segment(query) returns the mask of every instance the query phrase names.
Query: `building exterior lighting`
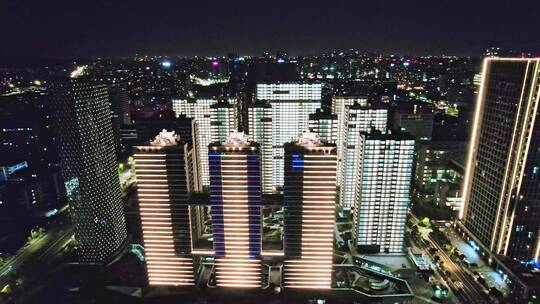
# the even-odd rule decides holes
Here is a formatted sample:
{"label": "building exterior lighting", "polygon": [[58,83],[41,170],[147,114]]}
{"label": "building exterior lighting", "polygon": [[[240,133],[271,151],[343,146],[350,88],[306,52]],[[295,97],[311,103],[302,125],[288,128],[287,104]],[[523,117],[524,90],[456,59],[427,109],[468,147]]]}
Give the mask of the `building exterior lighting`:
{"label": "building exterior lighting", "polygon": [[469,149],[463,189],[464,204],[460,214],[464,228],[479,247],[490,255],[504,255],[521,260],[531,260],[538,261],[540,246],[540,218],[530,215],[539,212],[537,198],[539,193],[537,168],[540,164],[538,160],[540,156],[540,125],[537,119],[540,94],[538,89],[540,82],[540,59],[510,58],[500,58],[492,57],[484,60],[472,134]]}
{"label": "building exterior lighting", "polygon": [[283,275],[283,285],[288,288],[317,289],[330,289],[331,285],[335,213],[337,153],[336,145],[323,142],[315,133],[304,133],[297,141],[285,144],[285,162],[284,189],[285,207],[284,250],[285,257]]}
{"label": "building exterior lighting", "polygon": [[246,134],[240,133],[232,133],[224,141],[211,143],[209,147],[210,196],[215,264],[216,281],[218,287],[257,288],[262,286],[261,243],[261,177],[259,144],[248,141]]}

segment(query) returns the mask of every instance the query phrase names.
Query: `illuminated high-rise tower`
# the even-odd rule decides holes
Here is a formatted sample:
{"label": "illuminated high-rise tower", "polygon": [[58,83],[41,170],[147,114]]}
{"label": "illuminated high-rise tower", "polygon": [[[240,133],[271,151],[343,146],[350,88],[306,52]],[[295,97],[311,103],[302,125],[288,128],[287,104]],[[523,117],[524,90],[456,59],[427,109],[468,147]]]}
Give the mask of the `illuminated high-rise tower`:
{"label": "illuminated high-rise tower", "polygon": [[469,150],[463,189],[464,208],[460,214],[465,230],[482,251],[492,257],[496,255],[506,255],[524,262],[539,262],[540,249],[540,126],[538,110],[540,95],[540,59],[520,59],[486,58],[483,65],[482,80],[476,106],[475,117]]}
{"label": "illuminated high-rise tower", "polygon": [[347,122],[347,133],[344,146],[344,158],[342,164],[343,169],[341,173],[340,203],[345,210],[350,210],[355,206],[356,186],[358,182],[358,165],[359,153],[361,148],[360,143],[360,133],[375,130],[386,132],[388,123],[388,109],[386,105],[369,104],[364,106],[358,103],[348,107],[347,113],[348,115]]}
{"label": "illuminated high-rise tower", "polygon": [[53,101],[55,129],[59,145],[59,152],[62,164],[62,170],[71,216],[74,226],[76,239],[79,243],[79,261],[86,263],[105,263],[119,251],[127,236],[116,157],[107,87],[85,78],[72,78],[56,82],[51,85],[51,93]]}
{"label": "illuminated high-rise tower", "polygon": [[225,141],[212,143],[209,147],[210,189],[210,199],[213,235],[214,241],[216,281],[218,287],[239,287],[244,288],[261,287],[262,281],[261,248],[261,177],[259,144],[253,142],[249,142],[246,135],[236,132],[227,137]]}
{"label": "illuminated high-rise tower", "polygon": [[337,140],[338,136],[338,122],[337,115],[329,113],[323,112],[319,109],[314,113],[309,115],[309,129],[310,131],[318,134],[321,139],[326,142],[335,144]]}
{"label": "illuminated high-rise tower", "polygon": [[[168,132],[164,129],[156,138],[147,145],[134,147],[135,169],[137,180],[137,190],[148,278],[149,286],[179,286],[194,285],[194,267],[191,252],[191,240],[190,211],[187,199],[188,191],[195,186],[191,175],[193,164],[192,147],[186,143],[181,143],[174,131]],[[194,222],[194,227],[198,226]]]}
{"label": "illuminated high-rise tower", "polygon": [[346,147],[348,129],[349,109],[352,105],[357,104],[361,106],[367,106],[367,97],[355,96],[334,96],[332,100],[332,114],[337,115],[337,136],[336,140],[338,161],[337,174],[338,178],[337,180],[337,184],[340,185],[342,181],[342,167],[344,160],[344,154]]}
{"label": "illuminated high-rise tower", "polygon": [[225,101],[221,101],[210,106],[210,130],[212,142],[221,141],[225,139],[231,132],[236,132],[238,129],[238,112],[235,104],[230,103]]}
{"label": "illuminated high-rise tower", "polygon": [[283,273],[284,286],[288,288],[299,288],[330,289],[331,283],[335,213],[337,152],[336,145],[322,142],[315,133],[305,133],[295,142],[285,144],[285,174],[284,195],[285,219],[284,236],[284,251],[285,259]]}
{"label": "illuminated high-rise tower", "polygon": [[[225,128],[227,128],[232,124],[226,119],[233,118],[237,121],[233,111],[236,111],[237,100],[233,98],[221,102],[217,99],[210,99],[199,98],[195,99],[176,99],[172,101],[173,105],[173,109],[177,116],[183,114],[190,118],[194,119],[194,125],[193,129],[195,142],[194,143],[198,156],[199,176],[201,186],[209,186],[208,165],[208,146],[211,142],[225,139],[217,135],[223,134],[227,135],[223,132],[213,135],[212,131],[221,131]],[[213,106],[220,103],[220,106],[215,107]]]}
{"label": "illuminated high-rise tower", "polygon": [[[273,187],[281,187],[283,184],[283,162],[284,152],[283,145],[298,137],[301,133],[307,130],[309,125],[309,114],[313,113],[321,107],[322,89],[322,83],[271,83],[267,84],[257,84],[256,91],[256,97],[257,101],[265,101],[271,105],[272,121],[272,171]],[[251,129],[248,133],[252,133]]]}
{"label": "illuminated high-rise tower", "polygon": [[272,193],[272,123],[272,108],[269,103],[257,102],[248,106],[248,121],[249,139],[260,144],[261,156],[261,184],[263,193]]}
{"label": "illuminated high-rise tower", "polygon": [[355,199],[353,233],[353,240],[359,251],[382,253],[399,253],[403,252],[404,235],[410,197],[410,191],[412,175],[415,142],[414,137],[406,133],[386,134],[377,131],[370,133],[362,133],[357,143],[359,149],[357,190]]}

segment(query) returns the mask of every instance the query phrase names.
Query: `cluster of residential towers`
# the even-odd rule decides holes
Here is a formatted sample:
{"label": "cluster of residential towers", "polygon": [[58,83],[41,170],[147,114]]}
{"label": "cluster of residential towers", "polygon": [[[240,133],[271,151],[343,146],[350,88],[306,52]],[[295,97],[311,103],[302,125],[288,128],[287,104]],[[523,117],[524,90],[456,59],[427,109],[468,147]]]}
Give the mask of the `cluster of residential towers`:
{"label": "cluster of residential towers", "polygon": [[[149,143],[135,148],[135,166],[148,278],[150,285],[195,285],[196,255],[212,255],[215,259],[216,285],[224,287],[258,287],[262,285],[262,262],[267,254],[283,258],[282,282],[285,287],[312,288],[331,288],[331,279],[336,205],[353,216],[353,248],[378,253],[397,253],[403,250],[403,239],[409,201],[415,142],[410,135],[391,131],[388,126],[388,106],[359,97],[333,97],[330,112],[322,111],[322,83],[275,83],[257,85],[254,101],[244,106],[238,99],[173,99],[173,108],[177,115],[185,115],[193,119],[193,138],[180,138],[173,132],[164,131]],[[539,181],[540,176],[538,122],[540,64],[538,59],[491,59],[485,60],[475,114],[463,192],[464,206],[460,213],[460,228],[492,259],[508,256],[524,261],[538,262],[540,250]],[[121,247],[127,237],[114,156],[114,146],[106,92],[103,86],[86,79],[70,79],[52,86],[63,173],[82,262],[103,263]],[[263,250],[261,212],[268,194],[281,197],[284,214],[283,251],[269,254]],[[203,220],[208,214],[212,223],[213,250],[201,252],[194,245],[205,229]],[[196,203],[189,199],[190,194],[208,192],[208,201]],[[242,125],[246,134],[235,131]],[[247,113],[247,121],[242,122],[242,113]]]}
{"label": "cluster of residential towers", "polygon": [[[332,114],[321,111],[322,87],[320,83],[278,83],[257,85],[255,101],[247,106],[247,134],[235,131],[239,127],[238,100],[209,99],[172,100],[175,113],[193,118],[193,138],[181,142],[178,136],[165,130],[147,145],[134,147],[143,235],[150,285],[194,285],[194,265],[198,259],[189,256],[213,255],[216,285],[222,287],[262,287],[262,260],[267,256],[278,256],[283,262],[282,282],[285,288],[330,288],[331,282],[336,208],[339,203],[343,210],[354,214],[354,246],[375,253],[398,253],[403,251],[403,239],[408,207],[415,139],[407,134],[393,133],[388,128],[388,107],[381,103],[370,102],[365,98],[342,97],[333,99]],[[283,249],[278,252],[263,252],[262,221],[263,196],[280,201],[284,210]],[[204,229],[200,223],[206,211],[212,223],[213,250],[200,251],[194,245]],[[208,192],[208,201],[203,204],[187,200],[186,193],[203,191]],[[178,164],[171,166],[174,158]]]}

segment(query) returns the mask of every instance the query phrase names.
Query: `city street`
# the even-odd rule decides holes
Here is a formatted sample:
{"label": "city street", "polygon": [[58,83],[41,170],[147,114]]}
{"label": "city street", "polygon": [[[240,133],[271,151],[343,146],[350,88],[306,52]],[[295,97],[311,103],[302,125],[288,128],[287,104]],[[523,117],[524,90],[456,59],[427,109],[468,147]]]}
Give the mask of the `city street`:
{"label": "city street", "polygon": [[[443,286],[449,290],[450,294],[450,299],[451,303],[458,303],[460,299],[463,303],[467,303],[461,295],[460,297],[460,291],[456,289],[453,285],[451,281],[445,279],[445,276],[440,269],[435,269],[434,276]],[[428,255],[428,247],[420,244],[416,244],[413,242],[411,242],[412,248],[415,252],[424,252]],[[420,292],[424,290],[419,290],[415,289],[415,292]]]}
{"label": "city street", "polygon": [[488,286],[497,288],[501,292],[505,295],[509,293],[509,288],[503,278],[501,274],[500,274],[482,260],[480,254],[472,247],[470,243],[466,242],[454,229],[450,228],[442,228],[441,231],[443,231],[451,242],[454,247],[458,249],[465,255],[467,260],[472,264],[478,265],[469,267],[471,273],[474,271],[480,273],[485,280]]}
{"label": "city street", "polygon": [[442,247],[431,238],[427,242],[434,248],[438,249],[439,255],[444,263],[445,267],[452,275],[449,277],[444,277],[448,284],[456,294],[460,298],[462,294],[466,300],[465,303],[488,303],[485,299],[486,294],[481,294],[483,288],[459,265],[452,260]]}
{"label": "city street", "polygon": [[41,236],[29,242],[29,244],[21,248],[17,254],[7,260],[0,270],[0,286],[3,287],[10,282],[9,274],[13,272],[15,273],[15,277],[20,278],[24,277],[26,274],[21,270],[27,262],[34,262],[38,261],[43,264],[47,263],[53,260],[57,255],[68,243],[72,241],[73,234],[73,230],[68,220],[58,218],[55,222],[56,226],[47,231]]}
{"label": "city street", "polygon": [[[9,274],[13,269],[16,269],[26,261],[30,257],[33,255],[46,244],[51,240],[51,234],[52,233],[48,232],[36,239],[29,242],[29,244],[22,248],[20,250],[16,255],[8,259],[0,269],[0,279],[5,276]],[[0,281],[0,285],[2,285],[2,281]]]}
{"label": "city street", "polygon": [[[462,266],[453,261],[449,255],[432,237],[427,234],[428,238],[425,238],[425,234],[421,234],[427,244],[432,247],[438,250],[437,254],[443,263],[445,268],[450,275],[443,275],[443,278],[454,294],[465,303],[489,303],[486,299],[486,293],[482,294],[483,287],[477,282],[474,279]],[[415,216],[411,214],[411,219],[417,226],[420,222],[419,219]]]}

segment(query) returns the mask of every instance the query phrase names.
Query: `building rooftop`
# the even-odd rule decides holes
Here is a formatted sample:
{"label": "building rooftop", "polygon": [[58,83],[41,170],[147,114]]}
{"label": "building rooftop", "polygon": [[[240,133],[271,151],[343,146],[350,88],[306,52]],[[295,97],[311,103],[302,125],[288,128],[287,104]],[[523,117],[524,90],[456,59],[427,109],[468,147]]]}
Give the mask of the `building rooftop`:
{"label": "building rooftop", "polygon": [[223,145],[242,146],[246,146],[250,144],[247,135],[243,132],[231,132],[223,142]]}
{"label": "building rooftop", "polygon": [[291,152],[296,151],[302,153],[307,150],[312,151],[310,152],[320,151],[316,153],[328,153],[329,150],[336,149],[336,145],[322,140],[321,139],[318,134],[314,132],[306,131],[297,138],[297,139],[284,145],[285,151]]}
{"label": "building rooftop", "polygon": [[178,144],[179,140],[179,136],[175,134],[175,131],[168,131],[164,128],[155,138],[154,140],[150,141],[150,145],[155,146],[173,146]]}
{"label": "building rooftop", "polygon": [[298,139],[294,142],[298,145],[306,147],[315,147],[322,146],[323,144],[318,134],[314,132],[307,131],[300,135]]}
{"label": "building rooftop", "polygon": [[385,109],[389,109],[389,106],[386,104],[379,101],[368,101],[367,105],[363,105],[357,102],[355,102],[351,107],[350,105],[350,109],[356,110],[363,109],[369,109],[376,110]]}
{"label": "building rooftop", "polygon": [[251,151],[255,151],[258,148],[259,144],[255,142],[249,140],[248,136],[243,132],[231,132],[224,141],[210,143],[209,148],[215,151],[217,150],[236,151],[244,150],[244,148],[250,148]]}
{"label": "building rooftop", "polygon": [[309,116],[310,121],[311,120],[324,119],[332,119],[337,120],[337,115],[333,114],[329,112],[322,111],[321,109],[317,109],[315,113],[311,113]]}
{"label": "building rooftop", "polygon": [[306,85],[322,85],[322,82],[315,80],[297,80],[293,81],[260,81],[256,84],[259,85],[283,85],[287,84]]}
{"label": "building rooftop", "polygon": [[378,130],[373,130],[370,132],[360,132],[365,135],[367,139],[376,140],[414,140],[415,138],[414,136],[409,133],[405,132],[388,130],[387,134],[382,132]]}
{"label": "building rooftop", "polygon": [[214,104],[211,105],[210,108],[232,108],[236,107],[225,99],[220,99],[219,101]]}

